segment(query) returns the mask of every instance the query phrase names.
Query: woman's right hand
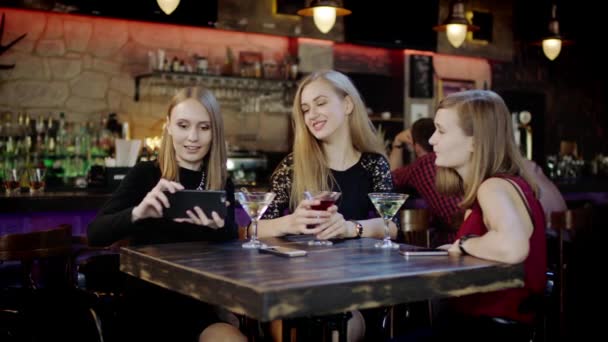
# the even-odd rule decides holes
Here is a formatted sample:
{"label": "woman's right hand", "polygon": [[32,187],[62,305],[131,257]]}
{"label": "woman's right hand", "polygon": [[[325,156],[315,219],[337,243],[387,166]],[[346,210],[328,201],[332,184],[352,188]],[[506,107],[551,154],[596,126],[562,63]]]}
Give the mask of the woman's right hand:
{"label": "woman's right hand", "polygon": [[[330,212],[326,210],[315,210],[311,209],[311,206],[320,204],[320,200],[302,200],[296,209],[291,215],[290,224],[288,225],[286,234],[317,234],[323,230],[319,228],[322,224],[328,221],[331,216]],[[307,228],[307,226],[315,227],[313,228]]]}
{"label": "woman's right hand", "polygon": [[162,192],[167,191],[174,193],[179,190],[183,190],[185,188],[179,183],[164,179],[160,179],[156,186],[146,195],[139,205],[136,206],[132,211],[131,221],[135,222],[142,219],[149,218],[159,218],[163,216],[163,207],[169,208],[169,202],[167,196]]}

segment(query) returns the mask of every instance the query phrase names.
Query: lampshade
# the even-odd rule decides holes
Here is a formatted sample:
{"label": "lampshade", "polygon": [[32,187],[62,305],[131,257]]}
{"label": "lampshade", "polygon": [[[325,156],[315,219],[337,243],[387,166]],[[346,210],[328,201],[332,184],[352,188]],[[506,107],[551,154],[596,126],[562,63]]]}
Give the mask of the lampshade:
{"label": "lampshade", "polygon": [[560,53],[561,52],[562,40],[557,38],[551,38],[547,39],[542,40],[542,48],[545,55],[548,59],[552,61],[556,59]]}
{"label": "lampshade", "polygon": [[157,0],[157,2],[162,11],[167,15],[170,15],[178,6],[180,2],[180,0]]}
{"label": "lampshade", "polygon": [[467,31],[475,31],[479,30],[479,27],[471,24],[466,17],[463,1],[457,0],[452,3],[450,7],[450,11],[448,16],[441,25],[439,25],[432,28],[436,31],[446,31],[447,38],[451,45],[456,48],[460,47],[466,38]]}
{"label": "lampshade", "polygon": [[557,19],[557,6],[553,3],[551,13],[551,18],[549,22],[548,29],[548,35],[543,38],[541,42],[543,52],[548,59],[552,61],[556,59],[559,55],[561,51],[562,46],[570,45],[574,42],[564,39],[560,34],[559,26],[559,22]]}
{"label": "lampshade", "polygon": [[342,1],[336,0],[309,0],[307,3],[307,7],[298,11],[297,14],[303,16],[312,16],[316,27],[324,34],[328,33],[333,27],[337,16],[344,16],[352,13],[350,10],[343,8]]}

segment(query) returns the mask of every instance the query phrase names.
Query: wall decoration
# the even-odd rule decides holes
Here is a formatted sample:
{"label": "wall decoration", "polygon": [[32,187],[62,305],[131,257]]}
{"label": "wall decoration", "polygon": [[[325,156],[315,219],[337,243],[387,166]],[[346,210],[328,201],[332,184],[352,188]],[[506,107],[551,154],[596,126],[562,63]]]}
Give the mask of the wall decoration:
{"label": "wall decoration", "polygon": [[430,117],[430,105],[425,103],[412,103],[410,106],[410,115],[411,121],[409,122],[413,123],[422,118],[426,118]]}
{"label": "wall decoration", "polygon": [[440,88],[441,94],[440,99],[452,93],[468,90],[475,89],[475,81],[471,80],[447,79],[441,79],[441,84]]}

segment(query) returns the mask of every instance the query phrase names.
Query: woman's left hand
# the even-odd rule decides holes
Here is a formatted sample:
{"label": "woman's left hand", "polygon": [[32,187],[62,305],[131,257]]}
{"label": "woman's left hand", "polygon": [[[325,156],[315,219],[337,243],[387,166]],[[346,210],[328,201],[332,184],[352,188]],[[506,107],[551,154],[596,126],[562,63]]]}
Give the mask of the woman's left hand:
{"label": "woman's left hand", "polygon": [[200,207],[196,206],[191,210],[185,211],[190,218],[182,218],[174,219],[175,222],[185,222],[189,223],[208,227],[214,229],[224,228],[225,221],[214,211],[212,213],[210,218],[208,218]]}
{"label": "woman's left hand", "polygon": [[443,245],[437,248],[442,249],[446,249],[450,255],[458,255],[462,254],[459,247],[459,240],[457,240],[452,244]]}
{"label": "woman's left hand", "polygon": [[318,234],[316,235],[317,239],[324,240],[334,238],[343,238],[349,236],[348,232],[349,230],[348,226],[348,222],[344,219],[343,215],[338,212],[338,207],[334,205],[327,209],[331,214],[329,220],[318,228],[323,230]]}

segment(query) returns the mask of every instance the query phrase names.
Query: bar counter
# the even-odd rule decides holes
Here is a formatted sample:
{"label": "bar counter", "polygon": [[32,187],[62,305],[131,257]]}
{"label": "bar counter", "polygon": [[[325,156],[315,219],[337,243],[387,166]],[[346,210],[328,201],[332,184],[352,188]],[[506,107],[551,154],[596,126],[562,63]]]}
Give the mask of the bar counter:
{"label": "bar counter", "polygon": [[[84,189],[67,188],[63,189],[51,189],[43,193],[33,194],[25,192],[9,196],[0,191],[0,234],[23,232],[46,229],[65,223],[72,224],[74,235],[86,235],[86,228],[106,201],[110,199],[112,193],[106,189]],[[588,202],[594,206],[608,206],[608,178],[597,178],[584,178],[576,182],[563,183],[557,182],[556,184],[562,193],[569,207],[577,207]],[[404,208],[426,208],[426,204],[422,198],[410,197],[405,203]],[[246,226],[249,222],[249,218],[241,209],[236,212],[236,218],[238,226]]]}
{"label": "bar counter", "polygon": [[82,190],[60,191],[52,191],[34,194],[27,192],[23,192],[16,194],[7,195],[4,193],[0,194],[0,214],[7,213],[15,214],[20,213],[29,213],[55,211],[76,211],[97,210],[111,197],[111,193],[106,191],[93,191],[84,189]]}

